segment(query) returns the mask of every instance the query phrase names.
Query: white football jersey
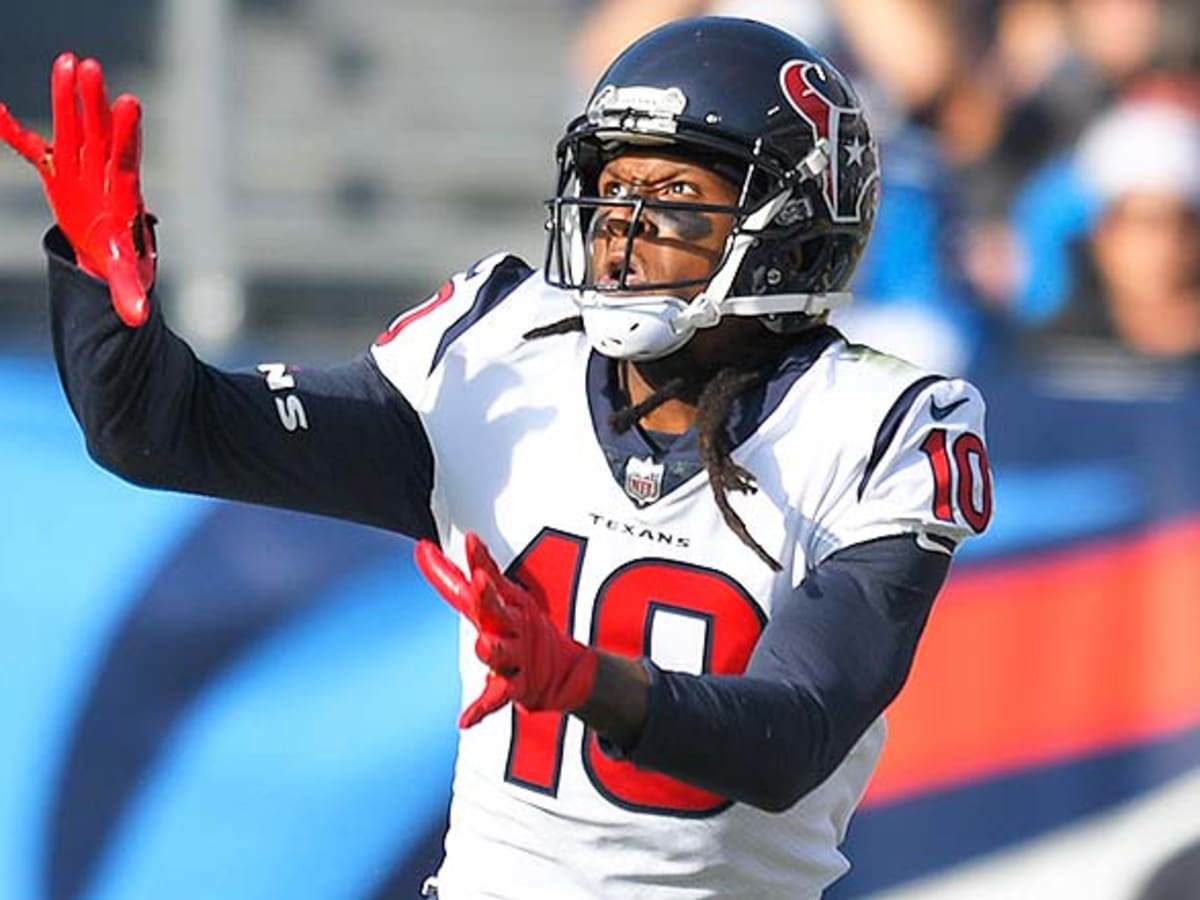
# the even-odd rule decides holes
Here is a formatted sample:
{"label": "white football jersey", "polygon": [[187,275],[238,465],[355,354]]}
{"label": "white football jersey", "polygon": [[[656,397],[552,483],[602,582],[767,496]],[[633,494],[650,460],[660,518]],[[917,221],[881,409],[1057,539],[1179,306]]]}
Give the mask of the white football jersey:
{"label": "white football jersey", "polygon": [[[797,587],[810,569],[841,547],[881,537],[915,532],[932,549],[945,549],[986,526],[991,500],[983,432],[984,403],[974,387],[960,380],[935,378],[900,360],[836,338],[795,371],[774,379],[752,421],[744,422],[732,457],[756,476],[758,492],[729,496],[754,538],[784,566],[775,574],[723,521],[704,473],[635,453],[614,462],[601,439],[606,413],[596,409],[609,363],[592,352],[582,332],[526,340],[526,331],[576,314],[571,298],[510,257],[496,256],[453,278],[429,301],[397,319],[372,351],[381,370],[420,414],[436,459],[433,507],[443,547],[461,566],[465,531],[477,531],[506,570],[543,587],[557,622],[578,640],[607,650],[650,657],[663,669],[696,673],[740,673],[774,605]],[[882,747],[884,724],[877,719],[830,777],[784,813],[765,813],[605,755],[575,716],[501,710],[461,735],[446,853],[438,878],[440,900],[609,899],[814,898],[849,867],[838,848]],[[479,695],[486,672],[473,653],[474,629],[464,622],[460,650],[464,704]]]}

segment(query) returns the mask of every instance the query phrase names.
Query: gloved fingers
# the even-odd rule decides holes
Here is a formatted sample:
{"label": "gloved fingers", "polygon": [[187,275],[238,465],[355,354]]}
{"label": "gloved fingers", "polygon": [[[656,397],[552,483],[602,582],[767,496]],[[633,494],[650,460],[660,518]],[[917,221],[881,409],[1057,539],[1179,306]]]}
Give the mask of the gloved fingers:
{"label": "gloved fingers", "polygon": [[82,140],[81,163],[83,177],[99,184],[106,174],[105,170],[110,158],[112,135],[112,116],[106,92],[103,73],[100,63],[96,59],[88,58],[79,63],[77,71],[78,86],[82,109]]}
{"label": "gloved fingers", "polygon": [[488,572],[483,569],[474,568],[471,577],[471,590],[475,600],[476,623],[480,630],[491,635],[511,636],[515,634],[517,621],[513,611],[504,604],[495,582]]}
{"label": "gloved fingers", "polygon": [[475,610],[475,601],[471,589],[471,585],[464,574],[452,561],[448,559],[437,545],[427,540],[419,540],[414,550],[414,559],[421,573],[438,594],[460,613],[479,628]]}
{"label": "gloved fingers", "polygon": [[50,145],[37,133],[24,127],[10,112],[4,104],[0,103],[0,139],[11,147],[21,156],[40,170],[46,170],[50,157]]}
{"label": "gloved fingers", "polygon": [[466,534],[466,553],[469,566],[473,570],[479,569],[487,572],[505,604],[511,606],[525,606],[527,596],[532,596],[539,608],[545,611],[545,605],[539,597],[534,596],[521,585],[513,581],[501,571],[484,542],[473,531]]}
{"label": "gloved fingers", "polygon": [[465,552],[468,565],[472,570],[482,569],[497,583],[504,577],[486,545],[475,531],[468,531],[465,536]]}
{"label": "gloved fingers", "polygon": [[119,318],[129,327],[136,328],[144,324],[148,316],[149,306],[143,285],[140,267],[130,239],[128,248],[111,251],[115,254],[107,260],[106,279],[108,283],[112,304]]}
{"label": "gloved fingers", "polygon": [[477,699],[464,710],[459,719],[459,727],[464,729],[472,727],[487,716],[511,702],[510,685],[506,679],[493,673],[489,673],[483,690]]}
{"label": "gloved fingers", "polygon": [[73,181],[78,175],[81,132],[77,87],[78,61],[74,55],[68,52],[59,55],[52,68],[51,95],[53,126],[53,167],[56,175]]}
{"label": "gloved fingers", "polygon": [[125,228],[133,228],[135,219],[142,211],[140,175],[141,157],[141,106],[139,100],[131,94],[122,94],[113,104],[111,114],[111,151],[107,175],[109,187],[111,209],[116,220]]}

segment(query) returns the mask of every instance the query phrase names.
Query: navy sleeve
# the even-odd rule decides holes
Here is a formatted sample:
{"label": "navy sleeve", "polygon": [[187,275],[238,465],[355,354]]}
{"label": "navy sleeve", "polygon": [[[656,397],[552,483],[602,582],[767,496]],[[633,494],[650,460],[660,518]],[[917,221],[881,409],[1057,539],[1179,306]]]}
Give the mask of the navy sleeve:
{"label": "navy sleeve", "polygon": [[636,745],[626,755],[632,762],[769,811],[783,811],[826,779],[899,691],[908,675],[920,633],[949,568],[950,556],[920,548],[912,535],[868,541],[836,552],[808,575],[790,600],[774,611],[742,676],[698,676],[652,669],[647,719]]}
{"label": "navy sleeve", "polygon": [[433,477],[433,453],[416,413],[366,356],[338,368],[309,370],[279,367],[269,371],[225,372],[204,363],[164,323],[156,303],[142,328],[127,329],[112,311],[106,286],[77,269],[70,246],[55,228],[46,237],[54,351],[62,384],[93,458],[110,471],[136,484],[333,516],[415,536],[433,536],[434,526],[429,506]]}

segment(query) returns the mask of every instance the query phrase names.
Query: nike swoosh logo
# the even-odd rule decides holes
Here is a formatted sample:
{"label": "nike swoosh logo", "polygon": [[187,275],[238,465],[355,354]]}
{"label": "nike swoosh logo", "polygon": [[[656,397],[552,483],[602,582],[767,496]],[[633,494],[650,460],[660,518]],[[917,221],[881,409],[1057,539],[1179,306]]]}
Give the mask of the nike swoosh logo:
{"label": "nike swoosh logo", "polygon": [[959,407],[967,403],[970,398],[963,398],[944,406],[939,405],[932,397],[930,403],[930,413],[933,419],[938,421],[943,420]]}

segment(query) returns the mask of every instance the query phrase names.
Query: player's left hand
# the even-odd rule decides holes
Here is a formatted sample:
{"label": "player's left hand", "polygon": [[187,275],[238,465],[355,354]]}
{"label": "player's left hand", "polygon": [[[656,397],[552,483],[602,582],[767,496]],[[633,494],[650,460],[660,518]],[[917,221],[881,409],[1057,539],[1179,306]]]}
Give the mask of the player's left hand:
{"label": "player's left hand", "polygon": [[57,223],[75,251],[80,268],[107,283],[115,312],[128,327],[143,325],[149,313],[148,294],[154,281],[156,261],[152,217],[145,211],[140,184],[141,142],[141,106],[136,97],[126,93],[109,106],[101,66],[94,58],[80,61],[71,53],[63,53],[54,62],[51,78],[53,145],[21,125],[0,102],[0,138],[35,167]]}
{"label": "player's left hand", "polygon": [[529,710],[576,710],[588,700],[596,678],[597,653],[564,634],[548,617],[544,600],[502,574],[480,537],[469,531],[465,539],[469,575],[458,568],[434,543],[423,539],[416,545],[415,560],[422,574],[441,596],[470,621],[478,631],[474,653],[490,669],[482,694],[460,715],[459,726],[466,729],[512,701]]}

